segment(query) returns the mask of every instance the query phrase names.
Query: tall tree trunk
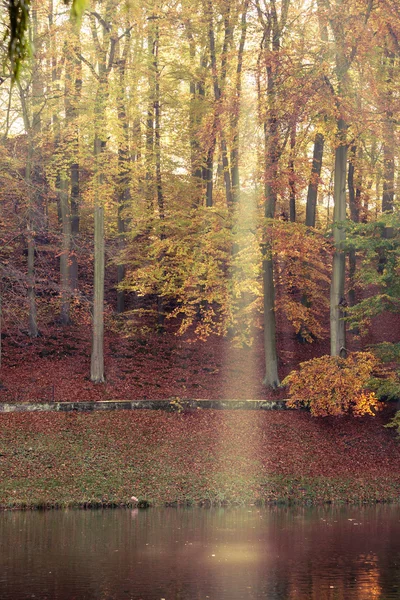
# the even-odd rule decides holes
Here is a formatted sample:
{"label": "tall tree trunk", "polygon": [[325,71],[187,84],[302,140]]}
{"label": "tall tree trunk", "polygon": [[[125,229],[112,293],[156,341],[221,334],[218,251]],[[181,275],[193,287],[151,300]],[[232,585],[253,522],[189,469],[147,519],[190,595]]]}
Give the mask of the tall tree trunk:
{"label": "tall tree trunk", "polygon": [[[213,194],[212,186],[210,193],[207,186],[209,179],[212,181],[213,175],[213,159],[209,160],[209,153],[207,147],[202,149],[201,158],[201,165],[199,168],[199,177],[200,175],[203,183],[203,188],[206,192],[206,206],[211,206],[212,204]],[[206,52],[201,56],[200,65],[202,75],[196,85],[197,96],[202,104],[205,99],[206,94],[204,72],[208,65]],[[209,205],[209,197],[211,200],[211,204]]]}
{"label": "tall tree trunk", "polygon": [[[388,74],[386,79],[388,86],[388,91],[386,94],[386,106],[384,128],[383,159],[384,164],[383,173],[383,182],[382,213],[392,213],[394,209],[395,171],[395,158],[396,138],[394,117],[393,110],[393,88],[391,85],[393,81],[394,73],[395,54],[387,47],[385,50],[385,57],[388,64]],[[385,227],[384,234],[384,238],[389,239],[393,237],[394,232],[392,227]]]}
{"label": "tall tree trunk", "polygon": [[[275,288],[271,240],[266,240],[264,249],[263,270],[264,323],[265,378],[263,384],[274,389],[279,386],[278,367],[276,344]],[[274,75],[271,68],[267,66],[268,76],[267,90],[268,108],[268,117],[264,125],[264,134],[266,158],[265,171],[265,217],[272,220],[275,216],[277,198],[276,187],[279,157],[279,137],[275,103],[275,97],[276,93]]]}
{"label": "tall tree trunk", "polygon": [[[227,70],[227,55],[232,42],[233,30],[230,21],[230,3],[227,3],[226,10],[224,17],[224,37],[221,61],[221,71],[220,82],[217,86],[219,91],[217,103],[218,118],[218,122],[220,133],[221,154],[225,189],[226,202],[228,207],[232,205],[232,189],[230,165],[229,164],[228,149],[223,120],[221,118],[223,107],[221,103],[225,94],[225,89]],[[214,49],[214,56],[215,54],[215,47]]]}
{"label": "tall tree trunk", "polygon": [[[69,273],[71,242],[71,230],[70,213],[68,193],[69,191],[69,180],[65,168],[61,168],[57,174],[58,200],[58,208],[59,218],[62,228],[60,262],[60,284],[61,294],[60,321],[62,325],[70,325],[70,306],[71,294],[69,277]],[[60,75],[60,69],[57,63],[57,44],[56,31],[54,28],[53,0],[49,0],[49,10],[48,15],[50,39],[52,92],[53,96],[56,100],[53,111],[52,118],[52,122],[54,133],[54,140],[55,150],[61,159],[66,150],[65,130],[68,130],[70,124],[68,121],[68,102],[66,98],[66,89],[64,93],[64,100],[66,116],[63,133],[61,133],[62,124],[60,120],[60,106],[57,100],[60,96],[60,87],[59,83]],[[66,46],[64,52],[67,64],[68,62],[68,52]],[[68,65],[65,70],[68,71]]]}
{"label": "tall tree trunk", "polygon": [[39,334],[37,322],[37,318],[35,288],[35,276],[34,259],[35,255],[34,228],[34,210],[35,198],[34,189],[32,181],[32,168],[34,152],[34,148],[33,129],[29,120],[29,115],[26,96],[18,81],[19,90],[25,129],[27,133],[27,153],[25,169],[25,179],[28,191],[28,202],[27,221],[26,225],[27,229],[27,285],[28,311],[28,329],[30,337],[37,337]]}
{"label": "tall tree trunk", "polygon": [[94,219],[94,292],[93,305],[91,371],[91,380],[96,383],[101,383],[105,381],[104,372],[104,281],[105,259],[104,220],[104,208],[102,200],[100,196],[103,181],[101,157],[105,144],[100,138],[98,133],[96,133],[94,143],[94,151],[96,175],[95,176],[95,196]]}
{"label": "tall tree trunk", "polygon": [[[269,64],[266,69],[268,78],[267,85],[268,117],[264,125],[264,135],[266,156],[265,173],[266,180],[265,185],[265,217],[272,220],[275,216],[277,197],[276,187],[279,159],[279,142],[278,121],[276,111],[276,88],[275,77],[272,68]],[[264,343],[266,373],[263,384],[274,389],[280,385],[278,373],[278,365],[276,343],[275,289],[271,239],[267,240],[265,246],[265,256],[263,262],[263,285],[264,307]]]}
{"label": "tall tree trunk", "polygon": [[[122,253],[125,247],[126,222],[124,216],[124,211],[130,199],[130,162],[129,139],[129,126],[126,108],[126,68],[128,53],[130,42],[130,35],[127,34],[122,55],[118,61],[119,86],[117,99],[118,109],[118,118],[122,128],[121,136],[118,146],[118,215],[117,219],[118,237],[118,244],[119,252]],[[117,313],[119,314],[125,311],[125,291],[118,287],[117,292]],[[117,266],[117,286],[121,284],[125,276],[125,264],[119,263]]]}
{"label": "tall tree trunk", "polygon": [[80,53],[80,35],[75,23],[70,23],[73,30],[73,45],[72,52],[69,52],[66,64],[66,98],[67,102],[65,110],[66,114],[66,126],[70,134],[70,141],[72,153],[72,160],[70,166],[70,208],[71,230],[71,245],[69,273],[71,291],[78,290],[78,258],[77,254],[79,241],[80,223],[80,213],[79,209],[80,197],[80,178],[79,153],[79,128],[78,121],[82,87],[82,64],[80,60],[76,58]]}
{"label": "tall tree trunk", "polygon": [[149,212],[152,212],[154,207],[154,152],[155,102],[154,96],[155,88],[155,73],[154,69],[155,53],[155,45],[153,25],[149,19],[147,41],[148,85],[147,117],[146,120],[146,152],[145,156],[146,170],[146,187],[145,191],[147,208]]}
{"label": "tall tree trunk", "polygon": [[71,242],[71,230],[70,209],[68,199],[69,183],[65,176],[61,176],[60,185],[59,198],[62,227],[62,242],[60,260],[61,303],[60,320],[63,325],[70,325],[70,305],[71,293],[69,271],[69,266]]}
{"label": "tall tree trunk", "polygon": [[[320,179],[324,148],[324,137],[322,133],[316,132],[314,140],[313,157],[310,177],[307,195],[306,208],[306,219],[305,223],[307,227],[315,227],[316,221],[316,213],[318,192],[318,188]],[[327,43],[329,40],[328,28],[326,19],[322,17],[324,10],[325,4],[324,0],[317,0],[317,13],[320,37],[322,41]]]}
{"label": "tall tree trunk", "polygon": [[271,242],[267,241],[264,249],[263,272],[263,296],[264,318],[264,342],[265,364],[265,375],[263,384],[275,390],[280,384],[278,373],[278,362],[276,344],[276,327],[275,304],[275,293],[274,274]]}
{"label": "tall tree trunk", "polygon": [[[281,13],[279,18],[274,0],[270,0],[269,7],[269,17],[267,21],[258,1],[256,3],[259,20],[263,28],[264,37],[261,52],[264,52],[264,59],[267,78],[266,99],[266,113],[263,119],[264,132],[265,164],[264,174],[265,180],[264,190],[265,204],[264,212],[267,219],[274,219],[277,200],[277,185],[279,162],[282,151],[280,139],[277,105],[277,80],[279,76],[280,60],[281,36],[286,24],[290,0],[284,0],[281,5]],[[276,390],[280,383],[278,373],[278,365],[276,341],[275,288],[272,249],[272,240],[266,236],[263,246],[263,286],[264,308],[264,338],[265,370],[264,385]],[[259,86],[259,103],[262,100]],[[264,113],[260,109],[260,114]]]}
{"label": "tall tree trunk", "polygon": [[206,182],[206,207],[213,207],[213,175],[214,153],[214,146],[210,146],[207,152],[206,164],[204,177]]}
{"label": "tall tree trunk", "polygon": [[[278,364],[276,344],[275,288],[271,239],[266,239],[264,246],[263,273],[263,295],[264,317],[264,336],[265,370],[264,385],[276,390],[280,383],[278,373]],[[279,159],[276,144],[278,140],[277,122],[273,108],[273,98],[270,97],[270,115],[265,127],[266,164],[265,169],[266,176],[265,191],[265,218],[274,219],[277,197],[275,186]],[[268,81],[269,93],[273,96],[275,92],[272,73]]]}
{"label": "tall tree trunk", "polygon": [[154,58],[155,80],[154,101],[155,129],[154,150],[155,156],[156,178],[157,201],[159,217],[163,222],[165,217],[164,200],[161,166],[161,118],[160,95],[160,74],[158,61],[159,43],[159,30],[156,26],[155,35],[155,47]]}
{"label": "tall tree trunk", "polygon": [[[350,154],[348,168],[348,180],[349,200],[350,214],[352,221],[359,224],[361,211],[361,180],[359,175],[355,177],[355,163],[357,156],[357,147],[353,144],[350,149]],[[356,252],[354,248],[349,250],[349,289],[348,294],[350,307],[356,305],[355,288],[356,262]],[[353,333],[357,333],[357,331],[353,331]]]}
{"label": "tall tree trunk", "polygon": [[346,305],[345,296],[345,253],[343,249],[343,244],[345,240],[345,230],[342,224],[346,221],[346,180],[347,158],[346,131],[347,127],[343,119],[339,119],[338,123],[337,146],[335,154],[334,197],[334,227],[333,231],[335,248],[333,262],[330,298],[330,321],[331,355],[346,357],[346,341],[345,312]]}
{"label": "tall tree trunk", "polygon": [[315,227],[316,219],[316,212],[318,189],[321,171],[324,146],[324,137],[322,133],[316,132],[314,143],[313,158],[310,179],[308,189],[306,207],[306,226],[311,227]]}
{"label": "tall tree trunk", "polygon": [[[38,224],[36,210],[37,199],[33,182],[33,174],[35,170],[35,149],[41,129],[41,117],[39,93],[41,89],[41,82],[37,72],[38,64],[35,53],[32,60],[32,72],[33,76],[32,89],[32,98],[28,98],[18,81],[24,126],[27,136],[27,155],[25,169],[25,178],[28,190],[27,233],[27,278],[28,316],[28,329],[30,337],[37,337],[39,333],[37,319],[35,284],[35,233]],[[32,19],[29,33],[30,40],[37,53],[38,47],[38,29],[37,0],[32,4]],[[31,120],[28,105],[29,100],[31,104],[32,114]]]}
{"label": "tall tree trunk", "polygon": [[[316,212],[318,189],[321,171],[324,146],[324,137],[321,133],[317,132],[314,141],[313,158],[306,203],[306,219],[305,224],[309,227],[315,227],[316,221]],[[310,334],[307,327],[307,323],[303,322],[300,330],[298,334],[298,338],[301,343],[305,343],[310,340]],[[305,293],[303,294],[300,302],[307,307],[311,306],[310,302]]]}
{"label": "tall tree trunk", "polygon": [[232,203],[232,186],[227,143],[223,123],[221,119],[222,105],[222,100],[225,88],[227,69],[227,57],[229,48],[232,42],[233,31],[230,20],[230,3],[226,4],[224,18],[224,37],[221,55],[221,68],[220,77],[218,77],[215,36],[213,20],[212,3],[208,1],[207,9],[209,22],[209,44],[215,104],[214,121],[214,139],[213,144],[215,147],[215,139],[219,131],[223,175],[225,190],[226,202],[229,207]]}
{"label": "tall tree trunk", "polygon": [[31,31],[32,37],[31,42],[34,49],[32,67],[32,90],[31,97],[32,115],[31,120],[33,145],[34,149],[31,166],[31,176],[36,188],[35,194],[34,221],[34,231],[44,231],[48,229],[48,220],[46,200],[43,191],[44,177],[43,160],[42,153],[36,151],[42,130],[42,113],[44,102],[44,85],[42,59],[40,55],[43,42],[43,36],[41,31],[39,31],[39,25],[41,24],[40,15],[44,10],[39,0],[33,0],[32,5],[32,24]]}
{"label": "tall tree trunk", "polygon": [[[221,89],[218,76],[213,11],[213,5],[211,0],[207,0],[205,8],[206,16],[208,23],[208,33],[209,51],[211,67],[214,97],[214,111],[207,154],[206,165],[206,207],[213,207],[213,171],[214,155],[217,137],[217,132],[220,127],[221,93]],[[230,204],[230,175],[228,162],[226,141],[221,131],[221,142],[222,164],[227,200]],[[229,27],[225,18],[225,28],[224,47],[222,51],[223,56],[223,60],[226,60],[226,55],[224,59],[224,49],[227,42],[227,36],[229,36]]]}
{"label": "tall tree trunk", "polygon": [[[192,203],[194,209],[198,207],[202,201],[204,178],[204,158],[199,139],[199,131],[202,118],[201,119],[202,102],[204,99],[204,82],[197,81],[194,72],[189,84],[190,101],[189,110],[190,159],[191,167],[191,174],[194,184],[195,190]],[[196,43],[192,31],[190,21],[187,25],[187,34],[189,42],[189,47],[191,67],[193,71],[195,70],[196,54]],[[204,57],[202,57],[200,65],[203,66]]]}
{"label": "tall tree trunk", "polygon": [[225,188],[226,201],[228,208],[232,203],[232,189],[230,169],[228,157],[228,152],[227,145],[224,133],[221,131],[221,149],[222,159],[223,173]]}
{"label": "tall tree trunk", "polygon": [[29,310],[28,322],[29,324],[29,333],[30,337],[37,337],[39,333],[37,322],[36,300],[35,287],[35,253],[34,230],[34,209],[33,205],[34,201],[34,195],[31,175],[32,171],[33,153],[34,152],[32,140],[28,138],[28,153],[25,172],[25,178],[29,191],[30,198],[28,212],[27,235],[27,291]]}
{"label": "tall tree trunk", "polygon": [[289,216],[290,222],[296,222],[296,176],[294,166],[294,155],[296,143],[296,120],[291,129],[290,143],[290,147],[289,170]]}
{"label": "tall tree trunk", "polygon": [[[189,84],[190,101],[189,110],[189,121],[190,143],[191,155],[190,153],[191,171],[191,176],[195,181],[196,187],[198,186],[199,160],[199,142],[197,134],[198,116],[197,99],[196,80],[193,74]],[[193,69],[196,56],[196,45],[190,27],[188,32],[191,68]],[[196,197],[195,202],[195,206],[197,206],[198,198]]]}
{"label": "tall tree trunk", "polygon": [[[386,78],[387,90],[384,96],[385,105],[383,129],[383,182],[382,205],[382,213],[392,213],[394,208],[395,168],[395,154],[396,140],[393,110],[393,89],[392,85],[394,72],[394,64],[395,56],[386,43],[385,52],[385,58],[387,73]],[[378,273],[383,273],[387,260],[387,256],[383,247],[379,253]],[[394,233],[393,227],[385,227],[383,231],[383,238],[388,239],[392,238]]]}
{"label": "tall tree trunk", "polygon": [[240,184],[239,161],[239,125],[240,107],[242,87],[242,77],[243,57],[247,31],[247,13],[249,5],[249,0],[245,0],[241,20],[241,33],[237,57],[236,78],[231,124],[232,136],[232,146],[230,159],[231,167],[232,195],[232,203],[238,203],[240,196]]}
{"label": "tall tree trunk", "polygon": [[[356,55],[358,39],[349,54],[346,41],[346,32],[342,21],[335,16],[344,10],[345,0],[335,0],[335,6],[330,9],[329,3],[322,3],[332,11],[327,17],[335,40],[335,71],[338,84],[337,89],[338,93],[335,97],[336,107],[340,115],[337,120],[337,128],[335,158],[334,191],[334,201],[333,232],[335,248],[333,263],[330,297],[330,318],[331,356],[346,356],[346,335],[345,310],[346,304],[345,295],[345,254],[343,248],[343,244],[345,240],[345,228],[340,224],[346,222],[346,179],[347,157],[348,150],[346,138],[347,126],[342,115],[341,98],[346,96],[351,87],[351,83],[349,75],[349,70]],[[365,4],[365,12],[363,16],[364,26],[368,22],[374,3],[369,0]],[[319,6],[323,4],[319,1]]]}
{"label": "tall tree trunk", "polygon": [[98,55],[98,83],[95,101],[94,118],[95,122],[94,151],[95,174],[94,181],[94,285],[92,329],[91,380],[96,383],[101,383],[105,381],[104,370],[104,290],[105,250],[104,227],[104,203],[101,196],[103,183],[103,155],[106,144],[106,130],[105,115],[109,90],[109,75],[114,63],[115,50],[117,42],[117,38],[113,36],[112,19],[113,4],[112,0],[108,0],[105,6],[104,15],[102,19],[103,35],[102,45],[99,40],[92,20],[92,32]]}
{"label": "tall tree trunk", "polygon": [[394,130],[393,121],[389,121],[387,124],[387,131],[383,146],[383,160],[384,164],[383,179],[382,211],[383,212],[393,212],[394,200],[395,167],[394,149],[396,144]]}
{"label": "tall tree trunk", "polygon": [[[385,52],[385,59],[387,63],[387,74],[386,81],[388,89],[385,95],[385,103],[386,107],[384,121],[383,160],[384,165],[383,170],[383,185],[382,208],[382,212],[393,212],[394,202],[395,174],[395,153],[396,141],[393,108],[393,89],[391,85],[393,81],[394,73],[394,67],[395,55],[386,45]],[[390,236],[392,232],[388,232]]]}
{"label": "tall tree trunk", "polygon": [[[165,233],[163,224],[165,217],[164,199],[162,177],[161,162],[161,119],[160,96],[160,74],[158,61],[159,45],[159,29],[157,25],[155,28],[154,49],[154,63],[155,85],[154,96],[155,134],[154,145],[156,176],[156,181],[157,201],[159,218],[161,221],[160,235],[161,239],[165,239]],[[159,332],[163,332],[165,317],[164,303],[162,296],[158,295],[157,301],[158,323]],[[163,256],[159,258],[162,260]]]}

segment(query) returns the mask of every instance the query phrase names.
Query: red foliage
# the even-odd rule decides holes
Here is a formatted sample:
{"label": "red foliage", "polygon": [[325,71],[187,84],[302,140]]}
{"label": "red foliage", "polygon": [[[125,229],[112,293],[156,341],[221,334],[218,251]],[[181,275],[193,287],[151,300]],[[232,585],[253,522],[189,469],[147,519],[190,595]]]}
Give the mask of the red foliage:
{"label": "red foliage", "polygon": [[[120,501],[131,502],[132,495],[157,502],[182,501],[187,497],[200,502],[218,492],[226,500],[235,501],[274,500],[280,488],[268,488],[269,482],[286,478],[292,488],[283,488],[293,497],[302,498],[304,481],[324,481],[325,490],[318,492],[315,500],[355,499],[389,497],[400,483],[398,468],[400,449],[394,434],[382,426],[388,415],[358,420],[346,417],[315,420],[306,412],[272,411],[226,411],[202,410],[185,412],[181,414],[142,410],[92,414],[22,413],[1,415],[2,442],[9,448],[16,448],[16,454],[9,457],[11,473],[7,472],[7,481],[21,481],[28,476],[33,483],[37,477],[43,487],[43,463],[49,468],[46,478],[53,483],[40,492],[50,502],[86,498],[108,501],[104,493],[111,494]],[[79,484],[96,478],[96,489],[86,482],[84,492]],[[111,472],[118,472],[118,477],[110,483]],[[73,460],[77,451],[85,460]],[[0,503],[5,501],[0,493]]]}
{"label": "red foliage", "polygon": [[[189,398],[231,398],[246,399],[283,398],[288,395],[284,388],[275,392],[265,389],[262,383],[264,372],[264,361],[262,331],[255,329],[253,347],[235,348],[229,339],[212,335],[206,341],[188,342],[186,336],[176,336],[169,323],[167,332],[161,335],[147,332],[128,339],[110,331],[106,332],[105,348],[106,384],[96,385],[90,382],[90,322],[63,328],[54,324],[45,328],[42,337],[32,341],[25,335],[17,335],[8,327],[3,342],[0,376],[0,401],[22,401],[47,400],[66,401],[151,398],[156,399],[172,397]],[[323,340],[309,344],[300,343],[295,337],[291,325],[278,314],[278,354],[280,358],[279,369],[281,380],[301,362],[329,353],[329,341]],[[349,335],[348,349],[357,351],[367,344],[385,341],[396,341],[400,327],[400,315],[388,314],[375,319],[368,337],[361,340]]]}

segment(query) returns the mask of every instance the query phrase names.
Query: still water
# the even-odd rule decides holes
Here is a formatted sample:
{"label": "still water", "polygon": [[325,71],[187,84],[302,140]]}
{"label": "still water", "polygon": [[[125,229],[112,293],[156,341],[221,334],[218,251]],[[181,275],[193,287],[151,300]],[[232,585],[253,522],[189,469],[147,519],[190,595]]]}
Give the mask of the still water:
{"label": "still water", "polygon": [[0,515],[0,600],[22,600],[35,598],[39,600],[162,600],[385,600],[400,599],[400,506],[378,506],[361,508],[308,508],[168,509],[87,511],[9,512]]}

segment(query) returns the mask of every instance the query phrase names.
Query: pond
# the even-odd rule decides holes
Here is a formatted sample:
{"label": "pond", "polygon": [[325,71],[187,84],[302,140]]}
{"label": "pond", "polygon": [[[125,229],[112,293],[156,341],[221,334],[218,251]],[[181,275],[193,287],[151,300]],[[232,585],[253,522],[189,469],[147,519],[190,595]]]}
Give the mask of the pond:
{"label": "pond", "polygon": [[114,599],[155,600],[388,600],[400,598],[400,507],[378,505],[373,507],[269,508],[211,508],[83,511],[7,512],[0,514],[0,600],[110,600]]}

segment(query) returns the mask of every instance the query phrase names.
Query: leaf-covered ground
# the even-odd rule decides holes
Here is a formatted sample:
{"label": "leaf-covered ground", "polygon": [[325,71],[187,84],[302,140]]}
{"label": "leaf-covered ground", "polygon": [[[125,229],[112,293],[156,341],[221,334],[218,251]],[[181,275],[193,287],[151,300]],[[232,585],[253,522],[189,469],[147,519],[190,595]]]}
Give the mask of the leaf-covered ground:
{"label": "leaf-covered ground", "polygon": [[[257,399],[286,397],[286,391],[270,392],[262,384],[264,368],[262,331],[256,330],[253,347],[235,348],[230,339],[212,335],[205,341],[191,342],[188,338],[175,335],[172,326],[162,335],[149,331],[128,337],[107,330],[105,342],[105,362],[106,384],[98,386],[89,381],[91,336],[90,323],[64,327],[53,325],[42,329],[43,336],[32,340],[25,335],[6,332],[3,342],[0,378],[0,401],[70,401],[116,399],[131,400],[145,398],[156,399],[173,397],[218,399],[222,398]],[[279,371],[282,379],[302,361],[329,353],[329,342],[325,340],[309,344],[299,343],[289,325],[280,322],[278,339]],[[376,319],[368,337],[361,340],[349,335],[348,349],[358,350],[371,344],[383,341],[398,341],[400,329],[400,315],[388,314],[384,318]]]}
{"label": "leaf-covered ground", "polygon": [[393,431],[382,427],[389,417],[387,413],[373,418],[312,418],[307,412],[283,411],[229,411],[201,410],[179,413],[144,410],[109,413],[71,414],[47,413],[30,413],[0,414],[0,507],[18,507],[129,504],[132,495],[153,504],[180,503],[324,502],[400,501],[400,445]]}

